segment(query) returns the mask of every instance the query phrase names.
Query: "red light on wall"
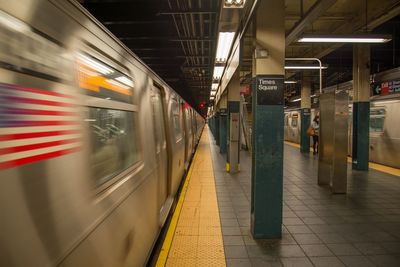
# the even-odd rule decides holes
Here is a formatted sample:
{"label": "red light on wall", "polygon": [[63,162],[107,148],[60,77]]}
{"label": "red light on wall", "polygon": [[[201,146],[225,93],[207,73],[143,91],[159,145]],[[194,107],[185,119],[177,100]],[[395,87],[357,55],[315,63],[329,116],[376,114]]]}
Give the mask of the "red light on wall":
{"label": "red light on wall", "polygon": [[185,109],[190,109],[190,105],[187,103],[185,103]]}
{"label": "red light on wall", "polygon": [[205,107],[205,102],[200,102],[199,107],[200,109],[204,109]]}

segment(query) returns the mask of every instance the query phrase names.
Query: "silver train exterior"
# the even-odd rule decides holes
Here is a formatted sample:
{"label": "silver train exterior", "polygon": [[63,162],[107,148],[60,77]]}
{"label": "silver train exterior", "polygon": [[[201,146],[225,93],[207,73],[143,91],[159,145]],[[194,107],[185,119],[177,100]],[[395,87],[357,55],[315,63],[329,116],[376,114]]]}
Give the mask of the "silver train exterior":
{"label": "silver train exterior", "polygon": [[[370,128],[369,132],[370,140],[370,146],[369,155],[370,161],[391,167],[400,168],[400,126],[398,122],[398,117],[400,113],[400,94],[394,94],[383,96],[373,96],[370,100]],[[299,109],[285,110],[285,124],[284,134],[285,140],[296,143],[300,143],[300,130],[301,126],[300,113]],[[349,108],[348,131],[348,155],[352,154],[352,106],[350,103]],[[375,78],[381,80],[397,78],[400,74],[398,68],[392,71],[377,75]],[[352,81],[338,85],[343,89],[352,90]],[[312,108],[311,113],[311,120],[313,119],[318,110]]]}
{"label": "silver train exterior", "polygon": [[0,266],[141,266],[145,265],[169,212],[204,125],[204,119],[176,93],[75,1],[0,0],[0,215]]}

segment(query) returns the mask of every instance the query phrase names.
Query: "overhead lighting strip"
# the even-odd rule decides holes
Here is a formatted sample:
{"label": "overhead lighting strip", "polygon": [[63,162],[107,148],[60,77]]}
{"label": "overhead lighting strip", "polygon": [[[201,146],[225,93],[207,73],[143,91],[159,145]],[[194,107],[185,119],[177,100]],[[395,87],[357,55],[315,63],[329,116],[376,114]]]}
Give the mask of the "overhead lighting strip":
{"label": "overhead lighting strip", "polygon": [[283,68],[285,69],[302,69],[306,70],[323,69],[327,69],[327,66],[320,66],[322,67],[315,65],[288,65]]}
{"label": "overhead lighting strip", "polygon": [[367,34],[351,34],[347,35],[305,35],[297,41],[299,42],[308,43],[383,43],[391,41],[392,37],[389,35]]}
{"label": "overhead lighting strip", "polygon": [[221,32],[219,33],[218,42],[216,56],[216,63],[225,63],[229,54],[232,45],[235,32]]}

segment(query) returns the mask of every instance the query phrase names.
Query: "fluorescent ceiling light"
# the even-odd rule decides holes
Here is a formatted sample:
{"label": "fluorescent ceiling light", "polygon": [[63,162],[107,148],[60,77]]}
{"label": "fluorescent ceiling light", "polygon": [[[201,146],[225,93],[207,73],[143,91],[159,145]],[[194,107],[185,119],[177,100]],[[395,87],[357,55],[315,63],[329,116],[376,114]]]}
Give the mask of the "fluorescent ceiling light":
{"label": "fluorescent ceiling light", "polygon": [[295,84],[298,82],[294,81],[292,81],[288,80],[283,82],[286,84]]}
{"label": "fluorescent ceiling light", "polygon": [[214,100],[214,96],[210,96],[210,100]]}
{"label": "fluorescent ceiling light", "polygon": [[[284,67],[286,69],[319,69],[321,68],[317,65],[289,65]],[[326,66],[322,66],[321,69],[327,69],[327,67]]]}
{"label": "fluorescent ceiling light", "polygon": [[296,98],[290,101],[291,102],[296,102],[301,101],[301,98]]}
{"label": "fluorescent ceiling light", "polygon": [[247,0],[224,0],[224,8],[243,8],[246,1]]}
{"label": "fluorescent ceiling light", "polygon": [[217,91],[211,91],[210,94],[211,96],[215,96],[216,92]]}
{"label": "fluorescent ceiling light", "polygon": [[216,55],[216,62],[219,63],[223,62],[222,63],[226,62],[226,61],[232,45],[233,39],[235,32],[220,32],[219,34],[217,50]]}
{"label": "fluorescent ceiling light", "polygon": [[297,41],[299,42],[322,43],[384,43],[389,41],[393,38],[389,35],[366,34],[351,34],[347,35],[305,35]]}
{"label": "fluorescent ceiling light", "polygon": [[223,73],[224,69],[225,68],[220,66],[216,66],[214,67],[213,78],[215,80],[219,80],[221,77]]}
{"label": "fluorescent ceiling light", "polygon": [[212,83],[211,89],[214,90],[216,90],[217,89],[219,84],[217,83]]}

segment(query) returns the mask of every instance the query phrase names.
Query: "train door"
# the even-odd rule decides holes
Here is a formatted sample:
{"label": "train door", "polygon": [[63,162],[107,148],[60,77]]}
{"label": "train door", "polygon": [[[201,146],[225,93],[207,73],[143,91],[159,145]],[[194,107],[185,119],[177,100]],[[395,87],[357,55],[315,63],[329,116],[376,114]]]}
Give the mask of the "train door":
{"label": "train door", "polygon": [[159,180],[158,189],[158,202],[160,210],[160,225],[163,225],[168,214],[169,209],[172,203],[172,198],[168,198],[168,190],[167,149],[163,108],[163,103],[161,93],[158,88],[153,87],[151,94],[151,99],[153,115],[153,125],[155,132],[156,160],[158,172],[157,172]]}
{"label": "train door", "polygon": [[185,147],[185,155],[184,159],[185,165],[185,169],[187,169],[189,165],[189,161],[191,148],[191,134],[190,117],[190,110],[187,104],[186,103],[182,103],[183,116],[184,116],[183,120],[184,124]]}

